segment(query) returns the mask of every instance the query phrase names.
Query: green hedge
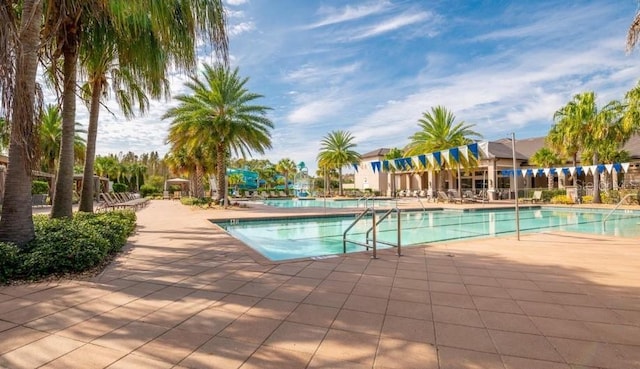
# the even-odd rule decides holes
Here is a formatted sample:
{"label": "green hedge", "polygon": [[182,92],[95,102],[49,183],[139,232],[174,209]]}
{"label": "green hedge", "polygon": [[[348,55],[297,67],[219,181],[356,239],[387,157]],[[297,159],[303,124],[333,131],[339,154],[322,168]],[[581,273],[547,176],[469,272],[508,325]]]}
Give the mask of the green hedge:
{"label": "green hedge", "polygon": [[48,194],[49,192],[49,186],[48,182],[44,181],[39,181],[35,180],[33,181],[32,182],[32,194]]}
{"label": "green hedge", "polygon": [[127,192],[127,185],[123,183],[114,183],[112,187],[113,188],[113,192],[118,193]]}
{"label": "green hedge", "polygon": [[162,191],[158,188],[152,185],[148,184],[145,184],[140,187],[140,193],[142,197],[146,197],[152,195],[156,193],[161,193]]}
{"label": "green hedge", "polygon": [[120,251],[135,228],[136,217],[134,212],[126,210],[95,214],[91,213],[78,213],[71,219],[51,219],[43,215],[34,217],[34,224],[36,237],[22,249],[10,244],[0,243],[0,282],[5,282],[12,279],[36,279],[48,276],[82,272],[101,264],[108,256]]}

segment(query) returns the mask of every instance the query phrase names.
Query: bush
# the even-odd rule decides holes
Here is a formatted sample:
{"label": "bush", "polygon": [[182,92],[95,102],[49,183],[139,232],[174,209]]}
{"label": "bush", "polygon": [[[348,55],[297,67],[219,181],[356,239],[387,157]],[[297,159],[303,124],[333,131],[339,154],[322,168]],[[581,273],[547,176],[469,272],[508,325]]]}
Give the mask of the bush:
{"label": "bush", "polygon": [[209,197],[202,198],[188,197],[181,197],[180,200],[183,205],[196,206],[209,206],[213,203],[213,199]]}
{"label": "bush", "polygon": [[584,197],[583,195],[581,199],[582,203],[587,204],[593,203],[593,196],[591,195],[585,195]]}
{"label": "bush", "polygon": [[127,192],[127,185],[123,183],[114,183],[113,186],[113,192],[118,193]]}
{"label": "bush", "polygon": [[140,187],[140,193],[142,197],[146,197],[152,195],[156,193],[161,192],[160,188],[158,188],[152,185],[148,184],[145,184]]}
{"label": "bush", "polygon": [[574,202],[569,196],[565,195],[557,195],[553,197],[550,202],[553,204],[564,204],[568,205],[570,204],[574,204]]}
{"label": "bush", "polygon": [[19,248],[12,244],[8,243],[0,242],[0,283],[6,282],[9,278],[15,274],[19,266]]}
{"label": "bush", "polygon": [[83,271],[100,263],[105,257],[110,247],[109,243],[95,228],[82,226],[72,219],[47,219],[39,222],[34,219],[34,225],[36,229],[36,238],[28,244],[24,251],[22,266],[22,272],[30,278],[58,274]]}
{"label": "bush", "polygon": [[542,195],[541,197],[543,202],[548,202],[552,201],[553,198],[559,196],[566,195],[566,190],[562,189],[554,189],[552,190],[544,190],[542,191]]}
{"label": "bush", "polygon": [[44,181],[40,181],[34,180],[36,181],[32,181],[32,194],[48,194],[49,192],[49,186],[48,182]]}
{"label": "bush", "polygon": [[78,227],[95,228],[110,244],[108,251],[109,253],[118,252],[124,246],[129,235],[135,230],[136,214],[131,210],[116,211],[103,213],[79,213],[75,216],[74,221]]}
{"label": "bush", "polygon": [[0,281],[18,278],[34,279],[51,275],[57,275],[66,273],[83,272],[102,263],[108,255],[118,252],[125,245],[127,238],[135,228],[136,215],[133,211],[126,210],[95,214],[91,213],[77,213],[73,218],[51,219],[44,215],[33,216],[36,237],[21,250],[14,246],[0,243]]}

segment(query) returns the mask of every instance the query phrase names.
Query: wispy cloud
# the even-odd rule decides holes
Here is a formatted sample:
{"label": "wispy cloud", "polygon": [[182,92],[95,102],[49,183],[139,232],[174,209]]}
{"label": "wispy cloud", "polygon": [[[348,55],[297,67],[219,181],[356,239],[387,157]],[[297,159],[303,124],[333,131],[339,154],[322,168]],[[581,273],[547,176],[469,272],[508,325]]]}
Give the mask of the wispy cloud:
{"label": "wispy cloud", "polygon": [[248,0],[225,0],[224,2],[228,5],[233,6],[237,6],[242,5],[248,3]]}
{"label": "wispy cloud", "polygon": [[319,13],[324,15],[323,19],[307,27],[308,29],[312,29],[356,20],[386,11],[391,7],[391,3],[388,1],[379,1],[359,6],[355,6],[348,5],[340,9],[329,7],[320,9]]}
{"label": "wispy cloud", "polygon": [[349,38],[353,40],[356,40],[368,38],[376,36],[397,30],[406,26],[425,21],[433,16],[428,12],[419,12],[417,13],[406,13],[384,20],[377,24],[363,28],[354,35]]}
{"label": "wispy cloud", "polygon": [[317,100],[301,104],[290,113],[287,117],[288,122],[295,124],[302,124],[323,122],[324,119],[328,117],[336,114],[336,112],[341,111],[344,106],[344,101],[340,99],[328,99]]}
{"label": "wispy cloud", "polygon": [[237,36],[243,33],[252,31],[256,28],[254,23],[250,21],[246,22],[243,22],[236,24],[233,25],[229,28],[228,33],[231,37]]}
{"label": "wispy cloud", "polygon": [[342,81],[350,76],[361,67],[361,62],[355,62],[347,65],[327,67],[323,68],[312,64],[306,64],[297,69],[290,72],[284,77],[287,82],[303,84],[314,84],[322,81],[325,84],[333,84]]}

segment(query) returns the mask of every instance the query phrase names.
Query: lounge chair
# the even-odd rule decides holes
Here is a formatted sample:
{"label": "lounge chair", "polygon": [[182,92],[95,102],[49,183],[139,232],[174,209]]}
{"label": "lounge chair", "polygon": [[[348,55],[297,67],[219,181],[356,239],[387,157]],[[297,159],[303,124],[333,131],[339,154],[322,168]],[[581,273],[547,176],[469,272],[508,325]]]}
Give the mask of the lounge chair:
{"label": "lounge chair", "polygon": [[446,202],[446,203],[450,202],[450,197],[443,191],[438,191],[437,194],[437,202]]}
{"label": "lounge chair", "polygon": [[541,201],[542,201],[542,191],[534,191],[534,193],[532,197],[528,198],[523,198],[520,200],[524,203],[525,202],[535,203]]}

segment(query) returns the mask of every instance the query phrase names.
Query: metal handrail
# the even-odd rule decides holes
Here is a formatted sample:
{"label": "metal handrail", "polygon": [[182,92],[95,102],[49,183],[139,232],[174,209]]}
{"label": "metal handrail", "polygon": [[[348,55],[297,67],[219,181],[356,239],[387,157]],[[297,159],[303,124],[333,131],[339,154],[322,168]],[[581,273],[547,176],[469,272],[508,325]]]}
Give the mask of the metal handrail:
{"label": "metal handrail", "polygon": [[371,246],[365,243],[360,242],[351,240],[347,240],[347,234],[357,223],[359,221],[370,212],[371,212],[373,224],[377,223],[376,222],[376,214],[373,208],[366,208],[363,212],[359,214],[351,224],[346,229],[343,234],[343,253],[346,253],[346,243],[349,242],[363,246],[367,248],[367,250],[371,247],[373,248],[373,253],[372,258],[376,259],[377,257],[376,231],[374,229],[373,238],[373,245]]}
{"label": "metal handrail", "polygon": [[359,207],[360,201],[363,200],[365,201],[365,208],[368,207],[368,200],[374,196],[372,195],[370,196],[364,196],[360,198],[357,199],[356,207]]}
{"label": "metal handrail", "polygon": [[375,236],[376,232],[376,227],[394,211],[398,214],[397,221],[397,245],[389,242],[381,241],[377,240],[378,243],[382,243],[390,246],[397,247],[397,252],[398,256],[401,256],[401,216],[400,218],[401,211],[398,207],[392,208],[387,211],[379,218],[377,222],[374,220],[373,226],[368,230],[366,234],[365,241],[368,245],[369,239],[369,235],[373,230],[374,234],[372,241],[376,242]]}
{"label": "metal handrail", "polygon": [[417,193],[415,196],[419,202],[422,207],[424,213],[425,210],[426,212],[426,208],[423,203],[420,196]]}
{"label": "metal handrail", "polygon": [[634,196],[636,196],[636,194],[631,193],[626,195],[625,195],[611,211],[607,214],[603,220],[603,227],[606,226],[606,222],[611,215],[620,207],[627,198]]}

